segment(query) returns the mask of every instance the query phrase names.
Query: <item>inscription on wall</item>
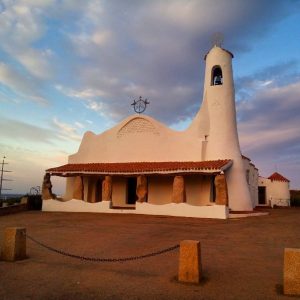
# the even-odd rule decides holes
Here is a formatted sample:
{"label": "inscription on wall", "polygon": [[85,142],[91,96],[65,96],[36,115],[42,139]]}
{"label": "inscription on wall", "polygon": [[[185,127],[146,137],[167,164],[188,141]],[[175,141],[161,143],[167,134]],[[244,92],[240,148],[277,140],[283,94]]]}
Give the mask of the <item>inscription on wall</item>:
{"label": "inscription on wall", "polygon": [[119,138],[130,134],[150,134],[159,135],[159,133],[155,126],[149,121],[145,119],[138,117],[133,119],[127,123],[118,131],[117,136]]}

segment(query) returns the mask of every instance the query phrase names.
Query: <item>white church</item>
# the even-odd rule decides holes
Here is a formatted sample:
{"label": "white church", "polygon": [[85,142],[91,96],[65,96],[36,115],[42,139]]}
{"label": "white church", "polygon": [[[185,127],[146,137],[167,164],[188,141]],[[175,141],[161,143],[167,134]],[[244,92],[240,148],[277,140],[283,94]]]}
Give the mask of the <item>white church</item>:
{"label": "white church", "polygon": [[[85,133],[77,153],[69,156],[68,164],[46,170],[43,186],[43,211],[57,211],[146,214],[226,219],[230,212],[251,212],[257,206],[289,205],[289,180],[276,172],[268,178],[259,177],[258,170],[249,158],[242,155],[239,144],[236,119],[235,96],[232,66],[233,53],[215,45],[205,56],[206,63],[203,100],[201,107],[191,124],[185,131],[174,131],[151,117],[137,114],[130,116],[111,129],[97,135],[89,131]],[[52,193],[50,176],[66,176],[66,191],[62,198],[56,199]]]}

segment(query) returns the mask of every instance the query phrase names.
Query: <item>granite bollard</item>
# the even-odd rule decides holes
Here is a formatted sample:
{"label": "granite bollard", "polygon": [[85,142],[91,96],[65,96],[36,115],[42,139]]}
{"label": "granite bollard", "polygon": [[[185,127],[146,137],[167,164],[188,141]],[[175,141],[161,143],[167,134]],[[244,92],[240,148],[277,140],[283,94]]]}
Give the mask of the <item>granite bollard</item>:
{"label": "granite bollard", "polygon": [[22,227],[9,227],[4,230],[4,236],[1,254],[1,259],[5,261],[12,261],[21,260],[26,258],[26,229]]}
{"label": "granite bollard", "polygon": [[199,283],[201,279],[202,275],[201,254],[200,242],[193,240],[185,240],[180,242],[179,265],[178,279],[180,282],[195,283]]}
{"label": "granite bollard", "polygon": [[284,253],[284,282],[283,286],[284,294],[289,295],[300,295],[300,249],[290,248],[285,248]]}

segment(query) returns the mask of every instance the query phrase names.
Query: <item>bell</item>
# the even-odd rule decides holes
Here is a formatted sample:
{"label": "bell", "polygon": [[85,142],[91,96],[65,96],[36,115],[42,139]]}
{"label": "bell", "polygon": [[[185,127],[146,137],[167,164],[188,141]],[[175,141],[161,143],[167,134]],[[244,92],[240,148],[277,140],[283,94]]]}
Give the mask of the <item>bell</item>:
{"label": "bell", "polygon": [[222,77],[220,76],[216,76],[214,79],[214,85],[222,85]]}

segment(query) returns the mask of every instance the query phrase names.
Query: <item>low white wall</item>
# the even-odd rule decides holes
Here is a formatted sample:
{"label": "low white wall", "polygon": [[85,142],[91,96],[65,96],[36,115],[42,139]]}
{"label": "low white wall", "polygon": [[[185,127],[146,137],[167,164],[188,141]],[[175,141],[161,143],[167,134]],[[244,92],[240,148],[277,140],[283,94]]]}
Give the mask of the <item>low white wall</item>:
{"label": "low white wall", "polygon": [[269,201],[270,205],[272,208],[276,205],[277,206],[286,206],[286,207],[290,206],[290,199],[283,199],[275,198],[271,198]]}
{"label": "low white wall", "polygon": [[86,202],[81,200],[80,200],[73,199],[68,201],[46,200],[43,201],[42,211],[46,211],[69,212],[81,212],[104,213],[135,213],[135,211],[134,210],[112,209],[111,208],[111,202],[109,201],[105,201],[93,203]]}
{"label": "low white wall", "polygon": [[228,212],[228,208],[224,205],[199,206],[190,205],[186,203],[182,203],[176,204],[177,203],[172,203],[161,205],[157,205],[146,203],[136,203],[136,213],[140,214],[159,215],[179,216],[186,217],[208,218],[225,219],[229,216]]}
{"label": "low white wall", "polygon": [[171,203],[162,205],[158,205],[146,203],[136,203],[136,210],[116,209],[111,209],[111,201],[105,201],[94,203],[90,203],[79,200],[73,199],[65,202],[54,200],[44,200],[43,203],[42,211],[73,212],[82,212],[105,213],[118,213],[135,214],[158,215],[178,216],[185,217],[207,218],[226,219],[229,215],[227,206],[222,205],[200,206],[195,206],[184,203],[174,204],[176,203]]}

